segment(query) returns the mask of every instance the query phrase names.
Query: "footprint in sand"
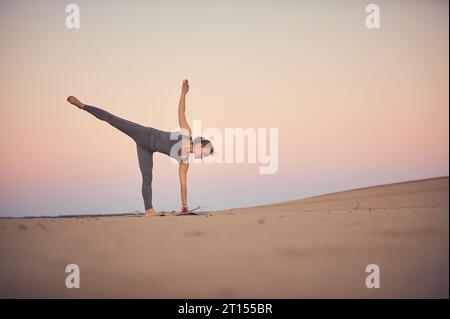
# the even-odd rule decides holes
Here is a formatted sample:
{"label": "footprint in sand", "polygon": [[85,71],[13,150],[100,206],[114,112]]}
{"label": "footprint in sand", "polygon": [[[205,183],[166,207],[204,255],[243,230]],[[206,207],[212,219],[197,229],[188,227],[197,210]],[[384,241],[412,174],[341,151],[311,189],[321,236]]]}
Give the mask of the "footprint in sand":
{"label": "footprint in sand", "polygon": [[185,233],[185,237],[202,237],[206,236],[206,233],[202,231],[190,231]]}
{"label": "footprint in sand", "polygon": [[26,230],[29,228],[27,226],[23,224],[19,224],[18,227],[18,228],[22,230]]}

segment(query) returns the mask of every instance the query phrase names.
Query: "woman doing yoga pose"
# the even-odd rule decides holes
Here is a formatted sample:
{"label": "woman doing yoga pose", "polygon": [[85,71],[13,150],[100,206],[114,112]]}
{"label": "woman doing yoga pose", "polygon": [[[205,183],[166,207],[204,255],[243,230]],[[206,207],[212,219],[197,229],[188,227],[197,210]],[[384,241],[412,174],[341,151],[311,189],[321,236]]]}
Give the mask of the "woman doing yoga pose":
{"label": "woman doing yoga pose", "polygon": [[144,202],[146,216],[153,216],[155,212],[152,203],[152,184],[153,152],[159,152],[176,159],[179,163],[179,175],[181,190],[181,209],[180,214],[189,214],[187,202],[187,174],[189,166],[189,154],[193,153],[194,157],[199,158],[204,158],[214,153],[214,149],[210,141],[202,137],[198,137],[192,140],[191,133],[191,129],[186,119],[185,112],[185,103],[186,95],[189,90],[189,84],[188,80],[184,80],[182,85],[181,96],[179,101],[178,114],[179,125],[182,131],[178,132],[167,132],[151,127],[144,126],[127,120],[114,115],[100,108],[82,103],[75,96],[68,96],[67,101],[81,109],[90,113],[99,119],[106,122],[131,137],[136,142],[139,166],[142,176],[142,194]]}

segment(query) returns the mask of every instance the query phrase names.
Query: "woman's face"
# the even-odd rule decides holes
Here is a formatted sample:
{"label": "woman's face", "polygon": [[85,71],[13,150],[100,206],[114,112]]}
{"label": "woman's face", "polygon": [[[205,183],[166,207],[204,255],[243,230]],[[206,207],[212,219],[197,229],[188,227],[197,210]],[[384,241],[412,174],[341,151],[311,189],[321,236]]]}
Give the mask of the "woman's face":
{"label": "woman's face", "polygon": [[195,158],[204,158],[209,156],[211,151],[209,146],[202,147],[201,143],[196,143],[198,144],[194,144],[193,149],[193,153]]}

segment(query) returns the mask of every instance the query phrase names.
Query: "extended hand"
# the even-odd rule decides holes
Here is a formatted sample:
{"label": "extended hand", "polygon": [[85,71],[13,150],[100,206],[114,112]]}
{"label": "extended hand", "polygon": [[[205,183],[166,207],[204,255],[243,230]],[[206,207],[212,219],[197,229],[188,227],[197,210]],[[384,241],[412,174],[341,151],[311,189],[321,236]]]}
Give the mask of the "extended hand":
{"label": "extended hand", "polygon": [[180,215],[187,214],[189,214],[189,210],[187,206],[183,206],[181,210]]}
{"label": "extended hand", "polygon": [[182,87],[182,94],[184,94],[184,95],[188,93],[189,89],[189,83],[187,79],[186,78],[183,82]]}

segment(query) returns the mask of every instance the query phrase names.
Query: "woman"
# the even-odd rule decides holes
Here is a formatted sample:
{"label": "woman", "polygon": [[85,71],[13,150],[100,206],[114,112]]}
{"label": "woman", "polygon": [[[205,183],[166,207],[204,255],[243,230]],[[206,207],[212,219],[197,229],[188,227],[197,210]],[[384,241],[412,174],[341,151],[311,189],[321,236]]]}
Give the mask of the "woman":
{"label": "woman", "polygon": [[191,133],[191,129],[186,119],[185,112],[185,99],[189,89],[189,84],[188,80],[184,80],[182,86],[181,95],[179,103],[178,114],[179,125],[182,129],[181,132],[168,132],[140,125],[113,115],[102,109],[82,103],[75,96],[68,96],[67,101],[81,109],[90,113],[99,119],[108,123],[129,136],[136,142],[138,159],[139,164],[142,175],[142,195],[144,200],[145,212],[145,216],[153,216],[155,212],[152,203],[152,186],[153,152],[159,152],[165,154],[176,159],[179,163],[179,175],[181,190],[181,210],[180,214],[189,214],[187,202],[187,174],[189,166],[188,158],[191,152],[197,158],[207,157],[215,152],[211,142],[199,136],[192,141]]}

